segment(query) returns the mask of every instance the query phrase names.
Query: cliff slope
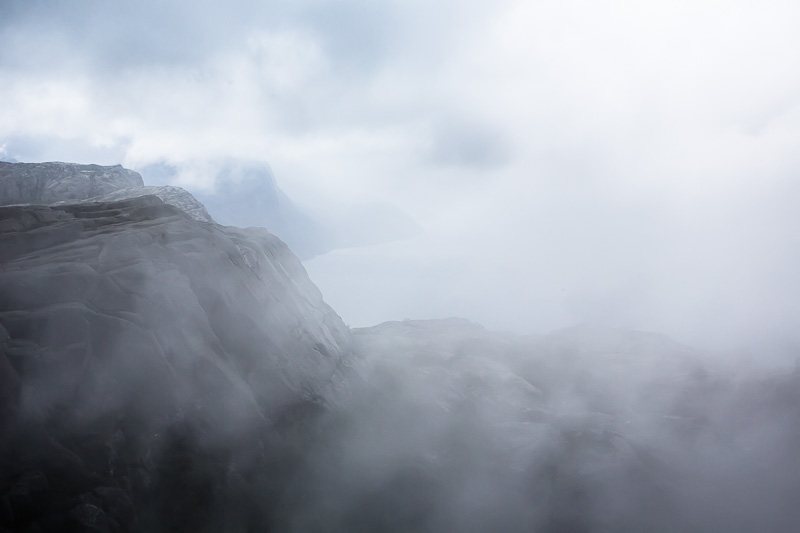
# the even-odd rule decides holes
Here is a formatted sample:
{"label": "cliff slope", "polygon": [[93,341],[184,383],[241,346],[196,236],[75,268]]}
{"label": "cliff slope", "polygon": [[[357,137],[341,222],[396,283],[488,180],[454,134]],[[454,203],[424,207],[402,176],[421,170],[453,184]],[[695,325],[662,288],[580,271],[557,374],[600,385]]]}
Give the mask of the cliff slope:
{"label": "cliff slope", "polygon": [[321,407],[349,358],[350,333],[340,319],[324,302],[297,259],[282,242],[264,230],[227,228],[197,221],[152,195],[117,202],[0,207],[0,367],[2,432],[0,521],[16,529],[36,526],[47,531],[97,531],[178,529],[219,530],[270,512],[261,505],[251,507],[237,493],[269,492],[287,465],[271,466],[272,450],[282,447],[282,436]]}

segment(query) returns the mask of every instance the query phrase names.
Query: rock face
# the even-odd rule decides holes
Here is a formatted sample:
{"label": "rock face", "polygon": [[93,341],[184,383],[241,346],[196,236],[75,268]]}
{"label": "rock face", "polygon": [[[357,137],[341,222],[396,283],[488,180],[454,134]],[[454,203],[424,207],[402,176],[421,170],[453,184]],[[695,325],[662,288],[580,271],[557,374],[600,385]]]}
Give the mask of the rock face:
{"label": "rock face", "polygon": [[126,188],[143,186],[142,177],[136,172],[126,169],[119,165],[111,166],[87,165],[57,162],[39,163],[20,163],[0,162],[0,205],[17,204],[48,204],[61,201],[84,200]]}
{"label": "rock face", "polygon": [[166,204],[176,207],[188,215],[195,220],[213,223],[214,219],[210,216],[203,204],[199,202],[196,198],[183,188],[172,186],[140,186],[117,190],[103,195],[90,198],[85,202],[110,202],[150,195],[158,197]]}
{"label": "rock face", "polygon": [[45,205],[60,204],[110,202],[150,195],[158,196],[164,203],[177,207],[196,220],[206,222],[214,222],[204,206],[187,191],[179,187],[169,186],[145,186],[140,175],[119,165],[111,166],[87,165],[57,162],[47,163],[18,163],[0,162],[0,205],[33,204]]}
{"label": "rock face", "polygon": [[5,197],[35,205],[0,206],[0,532],[351,532],[460,531],[549,532],[799,531],[800,370],[732,378],[730,367],[712,366],[694,351],[657,334],[588,327],[570,328],[541,337],[496,333],[462,319],[393,321],[350,331],[329,307],[288,247],[266,230],[218,226],[187,192],[171,187],[124,186],[132,174],[117,167],[3,166]]}
{"label": "rock face", "polygon": [[282,242],[264,230],[227,228],[197,221],[152,195],[120,201],[49,206],[10,206],[0,208],[0,385],[0,436],[0,489],[0,524],[49,531],[87,531],[234,530],[250,520],[266,520],[269,508],[247,504],[239,493],[268,492],[283,479],[288,460],[278,467],[270,463],[294,424],[320,409],[349,359],[350,331],[324,302],[297,259]]}

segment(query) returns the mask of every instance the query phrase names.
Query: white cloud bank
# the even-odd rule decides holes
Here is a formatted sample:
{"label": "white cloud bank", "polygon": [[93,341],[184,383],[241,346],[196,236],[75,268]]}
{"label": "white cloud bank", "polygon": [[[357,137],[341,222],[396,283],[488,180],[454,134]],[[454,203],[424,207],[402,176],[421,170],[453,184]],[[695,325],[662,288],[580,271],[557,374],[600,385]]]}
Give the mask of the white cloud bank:
{"label": "white cloud bank", "polygon": [[[215,156],[268,161],[289,195],[318,210],[369,200],[392,204],[411,214],[425,231],[413,239],[374,247],[336,251],[306,264],[332,305],[354,326],[403,317],[465,316],[496,327],[538,332],[583,321],[664,331],[690,341],[726,345],[764,340],[796,342],[800,309],[800,211],[795,207],[800,189],[800,37],[796,31],[800,4],[780,1],[554,1],[444,2],[282,2],[186,3],[8,2],[0,10],[0,141],[9,156],[22,160],[63,159],[141,166],[154,161],[186,162]],[[203,181],[202,172],[182,179]]]}

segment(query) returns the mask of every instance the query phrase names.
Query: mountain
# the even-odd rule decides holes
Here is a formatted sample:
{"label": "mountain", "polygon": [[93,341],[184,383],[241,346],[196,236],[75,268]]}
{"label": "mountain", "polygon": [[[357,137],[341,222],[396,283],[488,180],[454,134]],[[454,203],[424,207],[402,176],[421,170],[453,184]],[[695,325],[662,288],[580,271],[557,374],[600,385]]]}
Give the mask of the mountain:
{"label": "mountain", "polygon": [[149,195],[157,196],[166,203],[180,209],[196,220],[208,222],[214,222],[203,205],[199,202],[187,191],[179,187],[169,186],[145,186],[140,174],[119,165],[110,166],[88,165],[58,162],[36,163],[20,163],[0,162],[0,205],[33,204],[68,204],[80,202],[107,202]]}
{"label": "mountain", "polygon": [[[178,208],[195,220],[211,223],[215,222],[206,209],[196,198],[183,188],[167,185],[163,186],[139,186],[120,189],[84,200],[86,202],[110,202],[151,195],[158,197],[165,203]],[[59,204],[70,203],[70,201],[63,201]]]}
{"label": "mountain", "polygon": [[[371,245],[407,237],[419,230],[414,221],[393,206],[382,204],[362,204],[344,207],[337,212],[323,216],[312,216],[293,202],[278,186],[269,166],[256,162],[232,160],[196,162],[200,170],[159,163],[142,167],[142,174],[119,166],[84,165],[58,162],[36,163],[0,162],[0,205],[93,202],[113,201],[153,194],[168,204],[179,208],[197,220],[239,227],[263,227],[283,240],[302,259],[308,259],[338,248]],[[192,191],[167,183],[175,182],[182,172],[195,173],[214,183],[212,188],[191,187]]]}
{"label": "mountain", "polygon": [[350,331],[324,302],[297,259],[282,242],[264,230],[228,228],[198,221],[151,195],[118,201],[47,206],[0,207],[0,248],[3,258],[0,274],[0,381],[3,385],[0,487],[4,487],[0,508],[0,524],[50,531],[128,531],[135,523],[140,530],[155,531],[179,524],[188,530],[217,530],[215,520],[245,521],[269,510],[239,501],[238,492],[269,491],[283,476],[270,462],[295,422],[323,407],[350,356]]}
{"label": "mountain", "polygon": [[[695,383],[693,372],[699,365],[683,358],[683,347],[656,335],[627,331],[575,329],[537,338],[494,332],[462,319],[395,321],[353,331],[362,386],[354,386],[346,403],[335,407],[337,426],[325,446],[311,452],[310,463],[319,465],[298,485],[315,489],[294,512],[300,518],[295,531],[532,531],[555,532],[688,530],[670,516],[674,494],[663,482],[678,474],[657,459],[656,437],[673,438],[687,423],[701,419],[702,406],[693,414],[677,410],[677,397]],[[587,355],[586,344],[592,336],[599,342],[592,347],[631,373],[626,379],[604,374],[605,361]],[[628,398],[651,390],[655,396],[637,411],[639,418],[632,418]],[[666,362],[659,370],[640,372],[643,358]],[[671,383],[668,397],[655,385]],[[583,369],[571,366],[583,359]]]}
{"label": "mountain", "polygon": [[106,194],[126,188],[143,186],[143,181],[140,175],[119,165],[111,166],[87,165],[57,162],[41,163],[13,163],[0,161],[0,201],[2,205],[15,204],[45,204],[70,200],[82,200]]}
{"label": "mountain", "polygon": [[800,472],[795,457],[800,438],[800,372],[736,375],[735,368],[710,364],[701,353],[654,333],[585,326],[570,328],[539,337],[493,332],[462,319],[394,321],[353,331],[358,380],[349,380],[347,400],[332,407],[324,442],[306,451],[310,465],[287,490],[289,520],[280,525],[291,531],[467,531],[618,532],[795,531],[800,520],[794,501],[800,491]]}
{"label": "mountain", "polygon": [[387,203],[367,203],[334,207],[326,213],[310,213],[287,196],[279,186],[270,167],[264,163],[244,160],[224,159],[222,160],[198,161],[182,165],[159,163],[148,165],[140,169],[147,183],[165,183],[180,182],[180,177],[185,174],[211,185],[204,188],[187,185],[194,196],[204,205],[215,220],[222,224],[243,227],[263,227],[284,240],[297,255],[304,260],[340,248],[367,246],[409,237],[420,230],[415,222],[395,206]]}
{"label": "mountain", "polygon": [[164,163],[158,163],[145,166],[140,170],[148,183],[168,183],[174,181],[183,172],[197,172],[213,183],[211,188],[192,187],[192,193],[220,224],[242,227],[263,227],[283,239],[297,255],[304,259],[332,250],[325,226],[297,206],[278,186],[269,166],[255,162],[231,160],[206,162],[201,166],[202,170],[195,171],[193,167],[189,169]]}
{"label": "mountain", "polygon": [[800,518],[796,503],[800,490],[800,372],[796,367],[759,371],[706,355],[659,334],[583,325],[536,337],[495,332],[464,319],[406,320],[350,330],[326,303],[289,247],[266,229],[219,226],[187,191],[169,186],[143,186],[137,174],[121,168],[50,163],[4,167],[0,185],[6,207],[0,207],[0,531],[65,532],[401,532],[405,531],[608,532],[797,531]]}

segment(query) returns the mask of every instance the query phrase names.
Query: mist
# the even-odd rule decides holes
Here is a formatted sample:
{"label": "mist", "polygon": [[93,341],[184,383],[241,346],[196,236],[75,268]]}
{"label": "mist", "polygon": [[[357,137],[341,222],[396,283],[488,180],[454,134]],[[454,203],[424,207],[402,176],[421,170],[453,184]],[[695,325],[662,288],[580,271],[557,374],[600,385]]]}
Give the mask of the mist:
{"label": "mist", "polygon": [[2,460],[0,530],[217,531],[797,531],[800,475],[794,456],[800,439],[800,320],[800,179],[800,41],[797,2],[699,1],[392,1],[70,2],[0,1],[0,163],[0,217],[0,419]]}
{"label": "mist", "polygon": [[[5,110],[0,126],[5,153],[21,161],[76,160],[141,168],[154,162],[193,163],[212,157],[240,157],[268,162],[287,195],[313,212],[366,201],[394,206],[422,228],[417,238],[398,244],[339,252],[308,262],[312,276],[349,324],[363,326],[398,318],[463,316],[497,328],[537,334],[583,321],[667,332],[689,342],[737,349],[755,339],[795,343],[797,288],[794,243],[797,152],[798,39],[792,22],[799,15],[793,3],[704,2],[700,3],[545,2],[478,3],[238,2],[228,6],[136,3],[113,9],[94,2],[63,4],[5,2],[3,9],[2,98]],[[195,172],[176,177],[175,185],[207,186],[211,177]],[[362,298],[378,289],[381,298]]]}

